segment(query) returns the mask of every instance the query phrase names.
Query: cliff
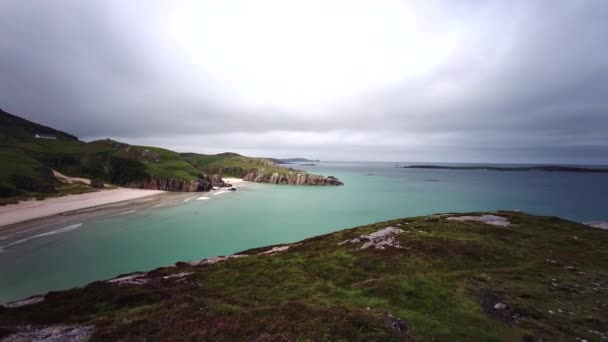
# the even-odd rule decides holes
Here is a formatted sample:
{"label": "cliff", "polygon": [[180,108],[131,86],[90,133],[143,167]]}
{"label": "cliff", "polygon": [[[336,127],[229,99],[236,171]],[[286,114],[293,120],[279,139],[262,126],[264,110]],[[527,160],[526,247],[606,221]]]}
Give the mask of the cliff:
{"label": "cliff", "polygon": [[225,187],[230,185],[222,180],[219,176],[215,175],[210,177],[201,173],[196,179],[189,180],[170,178],[149,178],[145,180],[127,183],[126,186],[131,188],[148,189],[160,190],[176,192],[199,192],[208,191],[216,187]]}
{"label": "cliff", "polygon": [[290,171],[286,173],[268,172],[263,168],[251,170],[243,177],[244,180],[264,183],[277,184],[311,185],[323,185],[340,186],[344,184],[331,175],[327,177],[318,175],[310,174],[304,172]]}
{"label": "cliff", "polygon": [[123,340],[288,341],[304,340],[389,341],[602,341],[608,336],[608,231],[557,218],[502,211],[491,213],[450,214],[398,219],[354,228],[289,244],[257,248],[227,256],[184,262],[150,271],[132,273],[71,290],[55,292],[0,306],[0,337],[10,341],[76,340],[107,341]]}

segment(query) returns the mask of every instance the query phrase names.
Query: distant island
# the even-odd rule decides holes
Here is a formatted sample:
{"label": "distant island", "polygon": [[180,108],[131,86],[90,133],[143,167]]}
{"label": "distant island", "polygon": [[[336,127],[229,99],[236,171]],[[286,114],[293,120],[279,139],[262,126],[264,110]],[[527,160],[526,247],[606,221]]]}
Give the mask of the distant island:
{"label": "distant island", "polygon": [[457,170],[477,170],[500,171],[520,171],[518,172],[527,171],[554,172],[565,172],[588,173],[608,173],[608,168],[592,168],[568,166],[531,166],[511,167],[489,166],[451,166],[429,165],[408,165],[401,168],[419,169],[434,169]]}

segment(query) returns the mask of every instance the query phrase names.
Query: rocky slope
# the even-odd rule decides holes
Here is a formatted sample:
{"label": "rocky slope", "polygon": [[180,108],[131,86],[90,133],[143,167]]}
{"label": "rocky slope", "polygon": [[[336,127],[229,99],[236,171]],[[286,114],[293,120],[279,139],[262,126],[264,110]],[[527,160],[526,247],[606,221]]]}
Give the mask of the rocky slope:
{"label": "rocky slope", "polygon": [[327,177],[313,174],[309,174],[305,172],[291,171],[287,173],[283,174],[276,172],[268,171],[264,168],[250,170],[243,178],[244,180],[264,183],[277,184],[311,185],[322,185],[339,186],[344,184],[331,175]]}
{"label": "rocky slope", "polygon": [[78,340],[107,341],[175,340],[320,341],[349,340],[366,341],[603,341],[608,337],[608,231],[552,217],[540,217],[517,212],[450,214],[400,219],[354,228],[289,244],[252,249],[228,256],[185,262],[147,272],[138,272],[91,284],[83,288],[50,293],[0,307],[0,337],[8,341]]}
{"label": "rocky slope", "polygon": [[333,176],[325,176],[310,174],[304,171],[294,169],[281,166],[269,159],[255,158],[247,157],[232,153],[226,153],[211,156],[189,153],[187,154],[181,154],[196,167],[206,172],[226,176],[237,177],[242,178],[247,181],[276,184],[310,185],[331,186],[339,186],[344,184]]}
{"label": "rocky slope", "polygon": [[227,187],[232,186],[225,182],[218,175],[208,176],[204,174],[200,174],[196,179],[188,180],[172,178],[154,178],[152,177],[145,180],[138,181],[127,183],[126,186],[131,188],[148,189],[178,192],[201,192],[208,191],[216,187]]}

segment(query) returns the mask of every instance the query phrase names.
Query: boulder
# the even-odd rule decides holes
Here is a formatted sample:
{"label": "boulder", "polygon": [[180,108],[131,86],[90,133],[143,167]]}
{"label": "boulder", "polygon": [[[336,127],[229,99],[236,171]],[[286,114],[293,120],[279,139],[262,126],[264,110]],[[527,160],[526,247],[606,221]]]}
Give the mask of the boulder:
{"label": "boulder", "polygon": [[92,178],[90,182],[91,187],[96,188],[104,188],[104,183],[102,179],[98,178]]}

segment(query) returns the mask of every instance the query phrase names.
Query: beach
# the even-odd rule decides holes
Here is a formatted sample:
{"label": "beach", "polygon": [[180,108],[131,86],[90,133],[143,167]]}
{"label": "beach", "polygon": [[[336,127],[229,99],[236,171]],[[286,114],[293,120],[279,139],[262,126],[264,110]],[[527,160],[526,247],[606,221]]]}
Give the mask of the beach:
{"label": "beach", "polygon": [[[27,221],[51,216],[79,210],[107,205],[121,202],[134,200],[155,195],[168,194],[166,191],[123,188],[117,188],[88,193],[49,198],[42,200],[30,200],[4,206],[0,206],[0,227],[6,226]],[[243,186],[247,182],[239,178],[223,178],[225,182],[237,187]],[[180,196],[170,196],[157,205],[169,204]],[[216,194],[226,192],[220,188],[219,191],[211,191],[207,194]],[[186,196],[190,193],[171,193],[176,195],[181,194]]]}
{"label": "beach", "polygon": [[11,204],[0,207],[0,227],[26,221],[59,214],[71,211],[89,208],[113,203],[137,199],[160,194],[165,193],[165,191],[122,188],[117,189],[103,190],[96,192],[50,198],[42,200],[34,200],[22,201],[16,204]]}
{"label": "beach", "polygon": [[222,178],[224,182],[228,183],[234,186],[237,185],[248,182],[243,180],[244,179],[238,178],[229,177],[227,178]]}

